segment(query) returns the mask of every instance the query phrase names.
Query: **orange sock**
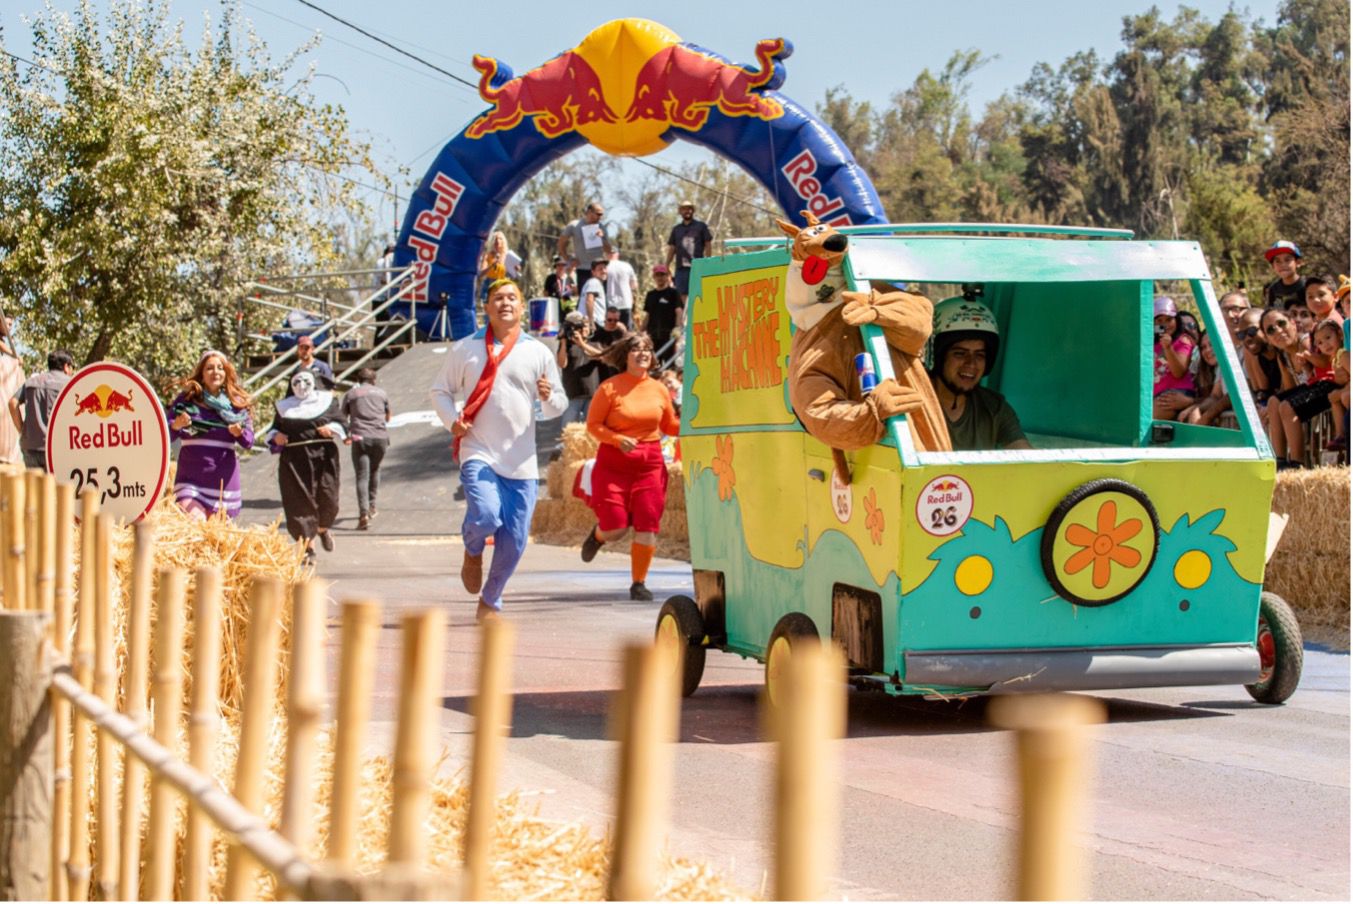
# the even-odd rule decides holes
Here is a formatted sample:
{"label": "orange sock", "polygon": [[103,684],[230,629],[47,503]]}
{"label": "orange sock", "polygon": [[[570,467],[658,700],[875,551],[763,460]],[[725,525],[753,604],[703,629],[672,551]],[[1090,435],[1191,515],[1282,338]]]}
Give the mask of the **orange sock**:
{"label": "orange sock", "polygon": [[632,582],[643,583],[646,578],[656,547],[632,542],[630,551],[631,559]]}

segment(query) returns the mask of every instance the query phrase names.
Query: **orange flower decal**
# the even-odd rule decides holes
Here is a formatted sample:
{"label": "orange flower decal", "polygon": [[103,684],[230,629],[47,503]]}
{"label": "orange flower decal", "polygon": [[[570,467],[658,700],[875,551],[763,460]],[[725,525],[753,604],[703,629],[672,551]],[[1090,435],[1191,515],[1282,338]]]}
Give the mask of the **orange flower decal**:
{"label": "orange flower decal", "polygon": [[885,529],[885,519],[883,510],[878,506],[875,489],[871,487],[864,499],[864,503],[866,512],[865,525],[869,532],[871,540],[875,545],[881,545],[883,533]]}
{"label": "orange flower decal", "polygon": [[1079,523],[1069,524],[1063,537],[1071,544],[1082,548],[1067,559],[1064,567],[1067,574],[1076,574],[1093,563],[1092,582],[1095,588],[1102,589],[1109,584],[1113,562],[1131,569],[1140,563],[1141,555],[1137,550],[1121,545],[1135,536],[1142,530],[1142,520],[1131,518],[1117,525],[1117,503],[1113,500],[1106,500],[1099,507],[1095,531]]}
{"label": "orange flower decal", "polygon": [[720,499],[724,501],[731,499],[736,481],[733,463],[733,436],[715,436],[716,448],[716,454],[710,466],[718,478],[718,494]]}

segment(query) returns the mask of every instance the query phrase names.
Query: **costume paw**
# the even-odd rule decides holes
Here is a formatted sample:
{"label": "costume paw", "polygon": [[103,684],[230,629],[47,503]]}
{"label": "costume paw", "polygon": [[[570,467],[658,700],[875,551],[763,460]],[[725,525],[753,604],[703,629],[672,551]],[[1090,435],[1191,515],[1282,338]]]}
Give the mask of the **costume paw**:
{"label": "costume paw", "polygon": [[880,382],[870,395],[870,403],[881,420],[900,414],[908,413],[917,410],[923,406],[925,397],[920,390],[899,384],[895,379],[887,379]]}
{"label": "costume paw", "polygon": [[874,322],[878,319],[879,313],[876,306],[878,294],[872,290],[867,292],[851,291],[845,291],[840,294],[846,301],[842,309],[842,316],[846,323],[852,326],[860,326]]}

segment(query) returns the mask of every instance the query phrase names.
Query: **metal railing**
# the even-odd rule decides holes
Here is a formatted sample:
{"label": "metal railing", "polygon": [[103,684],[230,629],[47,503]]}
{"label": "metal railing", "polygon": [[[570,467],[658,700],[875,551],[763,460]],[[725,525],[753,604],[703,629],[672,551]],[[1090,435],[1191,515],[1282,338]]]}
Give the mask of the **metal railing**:
{"label": "metal railing", "polygon": [[[395,272],[387,283],[379,287],[357,304],[350,307],[326,301],[343,312],[307,329],[312,333],[326,333],[325,338],[315,346],[316,355],[327,349],[332,353],[342,341],[371,325],[394,304],[405,299],[414,287],[412,276],[414,266]],[[280,355],[269,364],[244,380],[245,388],[255,396],[261,395],[290,376],[298,360],[295,346]],[[385,335],[357,363],[346,368],[335,380],[342,380],[377,354],[394,344],[394,340],[408,333],[414,345],[417,338],[417,301],[412,299],[410,317],[404,325]],[[278,289],[265,283],[253,282],[246,287],[251,291],[264,291],[273,294],[319,301],[300,294]],[[269,307],[292,308],[261,298],[247,298],[248,302]],[[389,295],[381,304],[371,307],[382,295]],[[347,327],[334,335],[339,327]]]}

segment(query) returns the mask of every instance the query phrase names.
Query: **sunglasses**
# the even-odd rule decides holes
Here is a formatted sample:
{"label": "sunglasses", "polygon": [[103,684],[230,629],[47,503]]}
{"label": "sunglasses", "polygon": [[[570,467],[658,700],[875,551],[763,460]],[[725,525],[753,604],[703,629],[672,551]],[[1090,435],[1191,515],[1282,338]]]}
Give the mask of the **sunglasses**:
{"label": "sunglasses", "polygon": [[1247,338],[1252,338],[1256,336],[1260,333],[1260,328],[1257,326],[1251,326],[1251,327],[1237,331],[1237,336],[1242,339]]}
{"label": "sunglasses", "polygon": [[1283,319],[1278,319],[1266,327],[1265,328],[1265,334],[1272,335],[1282,329],[1284,329],[1290,325],[1290,321]]}

